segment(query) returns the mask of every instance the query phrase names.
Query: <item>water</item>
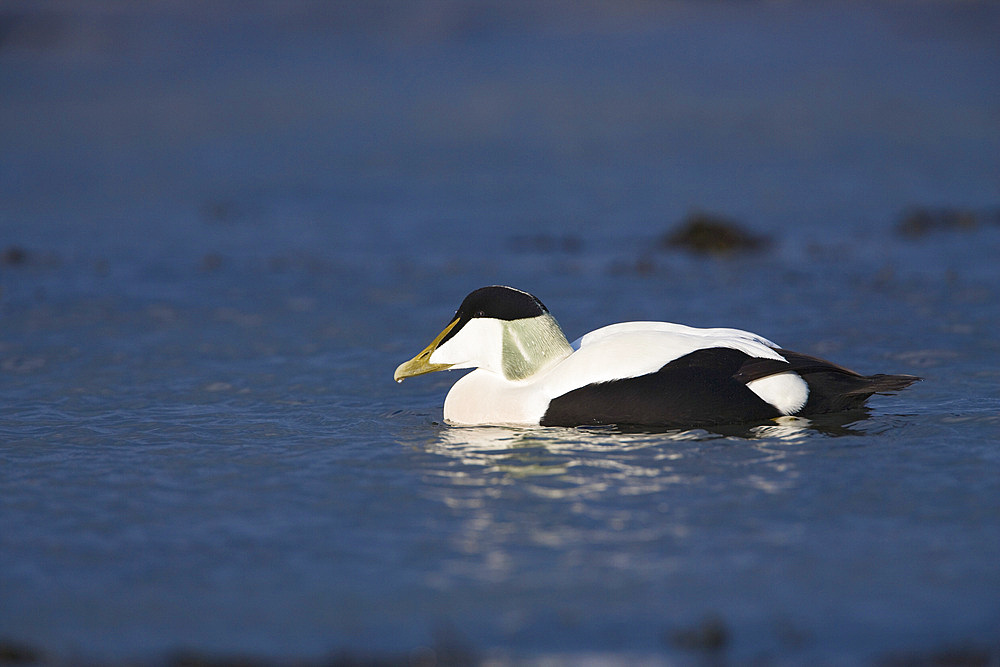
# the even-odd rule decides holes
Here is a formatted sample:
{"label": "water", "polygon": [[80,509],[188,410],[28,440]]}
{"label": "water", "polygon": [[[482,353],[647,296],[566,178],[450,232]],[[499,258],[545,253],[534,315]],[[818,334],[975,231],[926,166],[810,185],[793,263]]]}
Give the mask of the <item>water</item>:
{"label": "water", "polygon": [[[25,644],[55,660],[155,662],[177,650],[293,661],[337,654],[398,660],[431,647],[483,660],[748,661],[855,663],[898,657],[1000,652],[1000,277],[997,273],[1000,134],[996,6],[976,3],[829,8],[712,3],[577,10],[570,6],[414,4],[382,11],[301,4],[241,9],[167,3],[138,9],[20,5],[3,12],[0,47],[0,238],[6,249],[0,283],[0,640]],[[391,372],[439,332],[467,291],[491,283],[511,284],[539,295],[572,338],[614,320],[665,319],[700,326],[737,326],[866,372],[915,373],[927,379],[896,397],[875,397],[868,413],[738,433],[625,433],[610,429],[454,429],[440,424],[442,398],[457,374],[438,374],[395,384]],[[766,252],[706,259],[659,248],[659,239],[693,209],[728,215],[772,239]],[[905,239],[895,227],[911,206],[975,211],[978,224]]]}

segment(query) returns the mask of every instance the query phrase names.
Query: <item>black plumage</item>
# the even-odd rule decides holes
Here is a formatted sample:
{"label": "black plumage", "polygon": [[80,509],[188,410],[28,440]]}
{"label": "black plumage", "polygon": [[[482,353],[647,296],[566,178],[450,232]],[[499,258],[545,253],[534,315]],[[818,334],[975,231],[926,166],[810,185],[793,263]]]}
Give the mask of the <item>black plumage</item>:
{"label": "black plumage", "polygon": [[907,375],[881,375],[865,376],[818,358],[784,350],[777,350],[787,361],[757,358],[731,348],[706,348],[685,355],[666,364],[656,372],[641,376],[586,385],[552,399],[540,423],[545,426],[570,426],[608,424],[674,427],[700,427],[765,421],[780,416],[780,412],[746,386],[750,382],[788,371],[796,372],[809,385],[809,395],[805,406],[795,414],[801,416],[859,408],[873,394],[902,390],[920,378]]}

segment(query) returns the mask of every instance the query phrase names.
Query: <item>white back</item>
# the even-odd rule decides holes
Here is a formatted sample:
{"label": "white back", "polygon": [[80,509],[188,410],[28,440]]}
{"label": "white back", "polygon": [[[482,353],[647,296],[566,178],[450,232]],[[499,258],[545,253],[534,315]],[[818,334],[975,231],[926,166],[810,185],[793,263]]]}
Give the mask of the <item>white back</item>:
{"label": "white back", "polygon": [[772,347],[773,343],[755,334],[741,330],[720,328],[702,329],[664,322],[626,322],[603,327],[587,334],[572,344],[578,350],[557,367],[542,380],[547,395],[554,397],[586,384],[634,377],[654,372],[669,362],[701,349],[719,347],[735,349],[757,358],[784,360]]}

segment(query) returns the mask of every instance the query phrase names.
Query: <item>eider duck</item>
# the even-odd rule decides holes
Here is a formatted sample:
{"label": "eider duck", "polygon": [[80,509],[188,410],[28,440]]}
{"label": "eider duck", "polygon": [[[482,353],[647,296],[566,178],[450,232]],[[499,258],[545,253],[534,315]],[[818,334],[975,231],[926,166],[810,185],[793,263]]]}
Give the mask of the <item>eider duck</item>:
{"label": "eider duck", "polygon": [[395,381],[439,370],[476,368],[453,385],[444,402],[444,421],[453,425],[581,426],[604,425],[694,428],[767,421],[783,416],[803,416],[860,408],[872,394],[899,391],[921,378],[909,375],[862,375],[819,358],[789,351],[758,335],[741,330],[724,328],[696,328],[665,322],[626,322],[598,328],[571,344],[548,309],[532,294],[504,286],[489,286],[475,290],[466,297],[448,325],[424,350],[395,370]]}

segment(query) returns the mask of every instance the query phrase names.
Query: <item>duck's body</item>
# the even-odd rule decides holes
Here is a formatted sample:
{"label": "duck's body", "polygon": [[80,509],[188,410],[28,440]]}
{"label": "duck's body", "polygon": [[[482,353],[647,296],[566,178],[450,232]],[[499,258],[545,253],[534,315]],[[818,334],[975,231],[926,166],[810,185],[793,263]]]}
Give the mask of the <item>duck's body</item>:
{"label": "duck's body", "polygon": [[457,426],[486,424],[568,426],[603,424],[676,427],[695,427],[763,421],[785,415],[805,415],[860,407],[873,394],[900,390],[920,378],[907,375],[863,376],[823,360],[783,350],[766,338],[738,329],[701,329],[663,322],[628,322],[599,328],[570,345],[555,320],[536,297],[512,288],[493,286],[474,291],[467,297],[446,329],[419,355],[396,370],[397,381],[413,375],[450,368],[477,368],[454,384],[444,403],[444,420]]}

